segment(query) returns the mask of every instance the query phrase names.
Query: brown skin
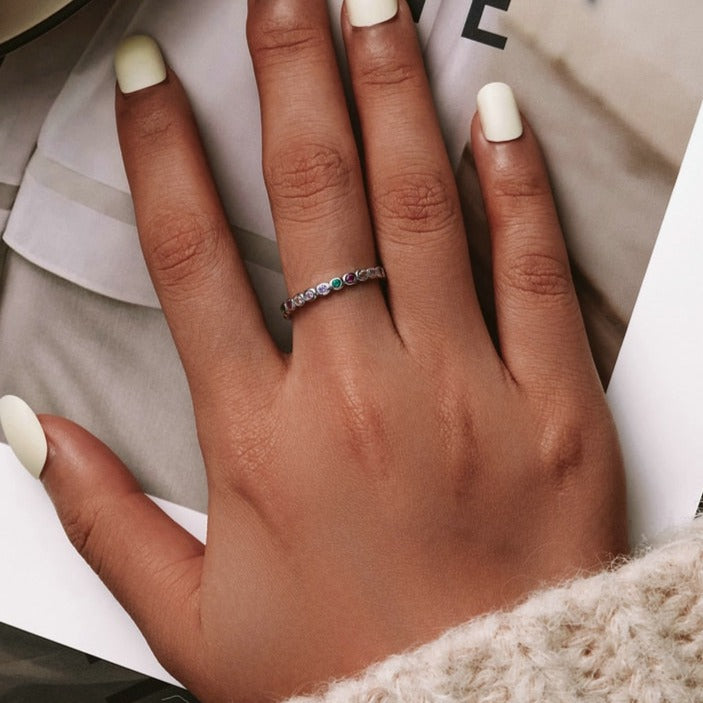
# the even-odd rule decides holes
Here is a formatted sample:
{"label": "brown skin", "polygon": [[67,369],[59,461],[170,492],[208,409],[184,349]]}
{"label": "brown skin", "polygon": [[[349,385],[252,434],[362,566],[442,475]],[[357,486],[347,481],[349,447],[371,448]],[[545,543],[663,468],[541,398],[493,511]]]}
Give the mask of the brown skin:
{"label": "brown skin", "polygon": [[418,644],[479,613],[512,605],[534,589],[601,566],[626,549],[624,484],[617,438],[589,352],[543,161],[531,129],[513,143],[489,144],[474,119],[472,145],[492,232],[499,351],[494,348],[477,304],[458,198],[433,108],[409,10],[403,2],[397,18],[377,27],[353,30],[343,16],[344,33],[363,133],[365,185],[335,64],[325,0],[250,0],[248,34],[261,96],[266,176],[288,288],[292,292],[354,266],[372,265],[377,251],[388,272],[388,299],[374,282],[308,307],[294,315],[294,353],[283,356],[270,339],[227,226],[183,89],[172,71],[164,84],[116,99],[119,136],[134,198],[143,251],[189,379],[209,484],[209,522],[207,548],[175,525],[143,495],[125,467],[105,446],[65,419],[42,417],[51,452],[42,478],[71,540],[135,619],[163,664],[204,702],[272,700],[360,670],[371,662]]}

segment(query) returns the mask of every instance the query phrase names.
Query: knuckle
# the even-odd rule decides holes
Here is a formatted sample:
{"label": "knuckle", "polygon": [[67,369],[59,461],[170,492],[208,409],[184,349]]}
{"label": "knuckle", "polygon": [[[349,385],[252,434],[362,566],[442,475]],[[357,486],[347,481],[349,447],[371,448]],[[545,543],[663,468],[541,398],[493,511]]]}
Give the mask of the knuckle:
{"label": "knuckle", "polygon": [[551,202],[551,189],[543,173],[527,167],[520,167],[513,164],[504,164],[496,167],[497,169],[490,193],[491,197],[503,201],[515,201],[515,205],[521,208],[525,208],[524,201],[547,199]]}
{"label": "knuckle", "polygon": [[229,455],[232,463],[237,469],[235,481],[239,486],[261,487],[263,479],[263,470],[273,464],[271,460],[277,444],[277,429],[258,416],[254,422],[250,420],[243,425],[248,428],[246,434],[238,432],[234,435],[237,441],[233,442]]}
{"label": "knuckle", "polygon": [[297,60],[303,55],[316,52],[325,44],[325,36],[321,27],[308,22],[290,7],[290,3],[274,1],[266,3],[259,3],[258,11],[250,14],[247,26],[247,37],[252,58],[256,64],[285,63]]}
{"label": "knuckle", "polygon": [[144,246],[146,257],[155,276],[161,285],[167,288],[182,290],[188,293],[199,286],[204,276],[214,268],[218,259],[218,242],[222,236],[221,227],[212,221],[207,215],[195,213],[177,214],[173,212],[152,218],[145,226],[145,230],[148,234]]}
{"label": "knuckle", "polygon": [[458,499],[462,500],[470,494],[474,486],[474,480],[480,464],[478,457],[478,441],[475,414],[466,399],[453,391],[448,384],[444,391],[438,395],[436,409],[438,432],[444,458],[441,464],[448,473]]}
{"label": "knuckle", "polygon": [[130,129],[139,144],[140,149],[150,153],[155,152],[166,147],[176,138],[176,134],[180,128],[179,123],[172,107],[165,104],[151,102],[148,110],[139,109],[140,105],[135,106],[130,117]]}
{"label": "knuckle", "polygon": [[572,288],[571,278],[568,266],[565,262],[548,254],[536,253],[523,253],[515,258],[505,269],[502,279],[498,277],[497,283],[499,287],[517,290],[528,295],[543,298],[555,298],[562,299],[570,296]]}
{"label": "knuckle", "polygon": [[308,221],[316,219],[321,213],[333,208],[350,193],[353,186],[353,162],[351,157],[347,155],[338,147],[317,143],[307,143],[301,145],[289,146],[273,155],[265,164],[265,177],[275,207],[280,215],[296,221]]}
{"label": "knuckle", "polygon": [[569,484],[584,462],[587,442],[582,420],[575,418],[571,420],[565,418],[560,422],[548,425],[543,430],[539,436],[539,442],[538,449],[540,466],[544,476],[555,486],[562,487]]}
{"label": "knuckle", "polygon": [[229,412],[227,440],[217,449],[218,464],[224,469],[219,473],[226,488],[251,505],[261,508],[275,502],[276,488],[276,455],[280,446],[283,426],[277,419],[279,415],[275,407],[275,402],[272,398],[265,407],[241,409]]}
{"label": "knuckle", "polygon": [[418,171],[391,178],[383,188],[374,193],[372,198],[374,210],[379,220],[385,219],[389,225],[388,235],[392,240],[394,231],[396,235],[406,232],[428,235],[441,235],[458,224],[458,207],[453,185],[446,181],[440,174],[429,171]]}
{"label": "knuckle", "polygon": [[104,506],[91,502],[85,502],[79,505],[67,508],[62,515],[62,524],[69,541],[76,550],[93,569],[99,577],[103,578],[105,570],[105,556],[109,551],[109,546],[106,542],[110,532],[100,528],[104,523],[106,511]]}
{"label": "knuckle", "polygon": [[376,55],[368,62],[363,64],[359,67],[357,80],[360,85],[385,90],[391,88],[402,89],[416,82],[418,77],[417,72],[412,65],[383,56]]}
{"label": "knuckle", "polygon": [[338,391],[335,395],[335,410],[341,430],[344,449],[343,454],[354,458],[354,464],[376,474],[383,473],[388,463],[387,458],[390,434],[388,423],[388,414],[385,399],[381,391],[373,387],[366,376],[354,371],[348,371],[340,376]]}

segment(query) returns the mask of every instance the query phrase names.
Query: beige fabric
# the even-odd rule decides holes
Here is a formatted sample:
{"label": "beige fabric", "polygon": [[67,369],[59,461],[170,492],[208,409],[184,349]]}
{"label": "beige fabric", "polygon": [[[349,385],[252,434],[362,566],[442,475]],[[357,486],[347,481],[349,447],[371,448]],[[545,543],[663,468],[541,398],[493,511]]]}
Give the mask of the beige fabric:
{"label": "beige fabric", "polygon": [[395,656],[370,669],[356,679],[338,683],[316,697],[292,699],[291,703],[580,703],[691,703],[703,701],[703,519],[699,519],[665,545],[618,569],[537,594],[513,612],[492,614],[451,630],[436,641],[407,654]]}
{"label": "beige fabric", "polygon": [[10,250],[6,255],[0,290],[0,390],[23,397],[35,410],[70,417],[106,442],[125,462],[150,493],[205,512],[207,500],[206,486],[187,383],[161,310],[118,302],[85,290],[34,266]]}
{"label": "beige fabric", "polygon": [[[0,235],[4,229],[27,164],[35,147],[41,127],[50,108],[60,91],[74,65],[110,7],[116,0],[92,0],[87,6],[39,38],[3,57],[0,72],[0,170]],[[0,9],[0,35],[7,13],[7,0],[1,0]],[[25,0],[16,0],[29,8],[28,13],[38,10]]]}

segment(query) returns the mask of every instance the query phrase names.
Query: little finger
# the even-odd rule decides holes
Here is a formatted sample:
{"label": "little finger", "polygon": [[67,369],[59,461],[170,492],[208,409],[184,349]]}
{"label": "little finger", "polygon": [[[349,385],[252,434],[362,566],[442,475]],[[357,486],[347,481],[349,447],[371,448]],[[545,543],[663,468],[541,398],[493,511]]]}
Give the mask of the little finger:
{"label": "little finger", "polygon": [[597,379],[571,275],[567,252],[556,210],[546,169],[538,144],[528,124],[520,115],[511,90],[506,84],[495,83],[487,85],[479,94],[479,114],[472,124],[472,146],[491,232],[497,321],[501,353],[505,364],[519,384],[564,378],[565,374],[590,383]]}

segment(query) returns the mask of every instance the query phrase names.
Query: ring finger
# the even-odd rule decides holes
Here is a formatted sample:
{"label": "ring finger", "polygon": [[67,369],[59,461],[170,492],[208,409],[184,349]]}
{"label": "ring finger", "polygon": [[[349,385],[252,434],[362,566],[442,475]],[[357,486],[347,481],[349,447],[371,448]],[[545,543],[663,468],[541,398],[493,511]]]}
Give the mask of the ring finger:
{"label": "ring finger", "polygon": [[397,15],[392,21],[379,23],[368,30],[358,30],[359,19],[353,9],[357,3],[347,0],[344,26],[347,52],[363,133],[369,197],[378,247],[389,277],[389,302],[395,324],[406,345],[423,350],[458,347],[469,350],[471,358],[497,361],[481,314],[472,280],[468,249],[456,184],[439,125],[410,9],[405,2],[399,2]]}
{"label": "ring finger", "polygon": [[[270,199],[287,286],[291,295],[351,270],[373,266],[377,261],[360,164],[337,66],[326,0],[249,0],[248,39],[259,90],[262,116],[264,174]],[[336,335],[343,328],[372,324],[377,333],[383,317],[390,329],[390,320],[378,283],[369,283],[356,290],[353,295],[340,295],[322,305],[316,304],[296,312],[295,331],[305,338],[305,329],[312,330],[317,341],[325,329]]]}

